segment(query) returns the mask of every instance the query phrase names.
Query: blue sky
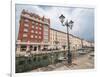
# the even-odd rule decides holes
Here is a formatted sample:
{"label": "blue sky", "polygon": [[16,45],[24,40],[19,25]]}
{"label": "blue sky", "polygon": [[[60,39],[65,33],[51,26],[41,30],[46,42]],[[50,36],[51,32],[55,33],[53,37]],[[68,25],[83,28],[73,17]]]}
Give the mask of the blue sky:
{"label": "blue sky", "polygon": [[28,10],[30,12],[36,13],[40,15],[41,16],[45,16],[46,18],[50,18],[50,23],[51,21],[50,27],[58,30],[66,32],[66,27],[62,26],[59,20],[59,17],[62,13],[66,18],[66,20],[73,20],[74,22],[74,24],[72,30],[70,30],[70,33],[76,36],[90,41],[94,41],[94,9],[92,8],[85,8],[69,7],[49,6],[37,5],[39,6],[35,5],[27,5],[21,4],[23,5],[19,4],[16,4],[16,9],[15,7],[16,15],[16,39],[17,39],[19,27],[19,22],[21,11],[24,9]]}

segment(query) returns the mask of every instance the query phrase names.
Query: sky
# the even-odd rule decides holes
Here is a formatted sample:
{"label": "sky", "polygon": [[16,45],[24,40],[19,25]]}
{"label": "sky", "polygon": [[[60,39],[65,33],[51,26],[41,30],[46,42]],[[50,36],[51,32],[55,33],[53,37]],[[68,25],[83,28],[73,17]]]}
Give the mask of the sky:
{"label": "sky", "polygon": [[94,42],[94,9],[92,8],[84,8],[74,7],[56,6],[52,6],[38,5],[20,4],[16,4],[15,11],[16,15],[15,13],[15,19],[16,23],[15,21],[16,27],[15,25],[16,30],[16,34],[15,35],[17,40],[19,28],[19,25],[20,15],[23,9],[28,10],[30,12],[35,13],[41,16],[45,16],[46,18],[50,18],[50,27],[61,31],[66,32],[66,27],[62,26],[60,20],[59,21],[59,17],[62,13],[66,18],[65,17],[65,21],[68,20],[68,21],[73,20],[74,22],[73,26],[71,30],[69,30],[69,33],[73,35],[81,38],[86,40]]}

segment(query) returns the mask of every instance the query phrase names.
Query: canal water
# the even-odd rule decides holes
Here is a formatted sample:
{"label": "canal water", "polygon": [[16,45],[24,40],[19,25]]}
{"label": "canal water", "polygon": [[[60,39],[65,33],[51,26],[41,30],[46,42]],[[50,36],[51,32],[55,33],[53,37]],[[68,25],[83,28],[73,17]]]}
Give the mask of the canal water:
{"label": "canal water", "polygon": [[65,54],[66,56],[65,51],[62,52],[56,52],[41,54],[35,54],[27,57],[23,56],[16,57],[16,64],[15,62],[16,66],[16,73],[26,72],[29,71],[33,70],[37,68],[44,67],[48,66],[48,65],[60,62],[62,61],[58,59],[61,57],[64,57],[65,59]]}

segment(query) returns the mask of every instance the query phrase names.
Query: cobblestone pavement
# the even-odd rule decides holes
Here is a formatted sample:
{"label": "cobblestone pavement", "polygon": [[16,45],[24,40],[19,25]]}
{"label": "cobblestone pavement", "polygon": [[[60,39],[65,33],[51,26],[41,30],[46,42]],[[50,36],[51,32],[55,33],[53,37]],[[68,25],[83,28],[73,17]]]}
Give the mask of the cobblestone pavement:
{"label": "cobblestone pavement", "polygon": [[73,62],[71,66],[68,66],[67,61],[64,61],[60,63],[49,65],[46,67],[39,68],[35,70],[30,71],[33,72],[33,71],[36,72],[41,71],[39,72],[48,71],[56,71],[65,70],[69,70],[82,69],[93,69],[94,67],[94,52],[90,52],[92,53],[88,53],[88,54],[77,57],[74,61],[73,59]]}

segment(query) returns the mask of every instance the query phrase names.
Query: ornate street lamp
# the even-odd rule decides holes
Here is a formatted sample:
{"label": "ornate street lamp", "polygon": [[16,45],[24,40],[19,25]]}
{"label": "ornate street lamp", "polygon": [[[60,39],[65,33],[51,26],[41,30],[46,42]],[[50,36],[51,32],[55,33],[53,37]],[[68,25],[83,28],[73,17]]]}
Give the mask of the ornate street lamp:
{"label": "ornate street lamp", "polygon": [[[69,37],[69,28],[72,29],[73,25],[74,22],[71,20],[70,19],[69,23],[67,19],[66,22],[65,19],[65,17],[62,13],[60,17],[59,16],[60,21],[64,27],[65,25],[67,29],[67,37],[68,49],[68,55],[67,53],[68,60],[67,60],[69,65],[73,64],[72,63],[72,54],[70,50],[70,46]],[[65,22],[64,24],[64,20]]]}

